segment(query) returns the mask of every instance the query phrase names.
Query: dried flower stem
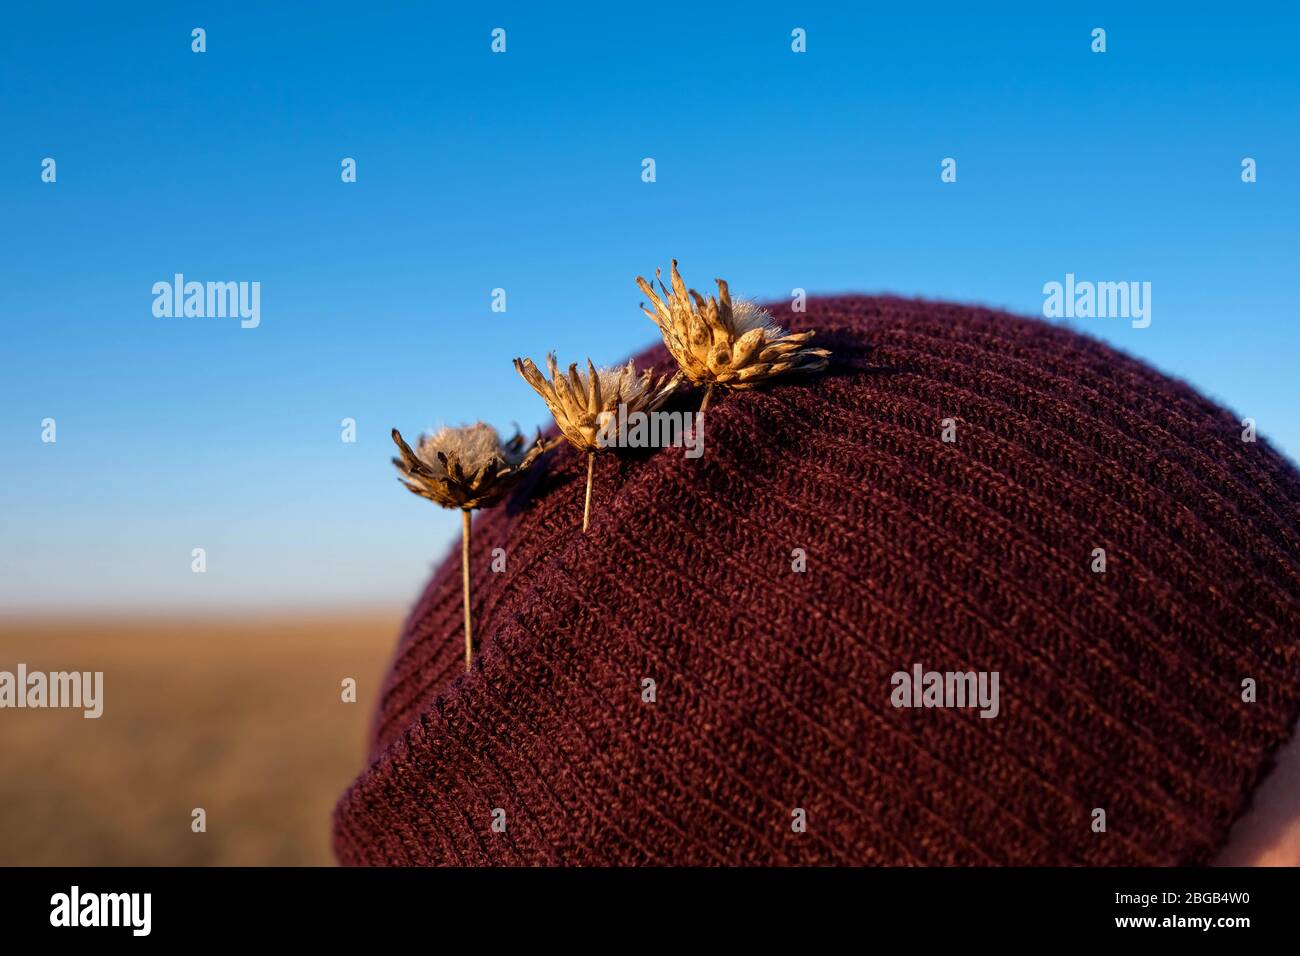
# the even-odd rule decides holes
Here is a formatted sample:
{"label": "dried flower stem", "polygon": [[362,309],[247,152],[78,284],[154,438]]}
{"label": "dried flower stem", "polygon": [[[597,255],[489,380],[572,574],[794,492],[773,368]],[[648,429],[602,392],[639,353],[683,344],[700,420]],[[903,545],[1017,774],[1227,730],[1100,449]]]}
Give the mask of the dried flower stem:
{"label": "dried flower stem", "polygon": [[473,425],[451,428],[445,427],[422,438],[415,450],[409,446],[395,427],[391,434],[401,457],[392,459],[404,486],[410,491],[443,507],[462,510],[462,570],[466,672],[472,668],[472,645],[470,561],[471,511],[497,504],[518,485],[527,469],[555,443],[543,441],[539,432],[532,446],[526,449],[523,436],[519,433],[504,443],[494,428],[481,421]]}
{"label": "dried flower stem", "polygon": [[582,531],[585,533],[588,529],[589,523],[593,476],[595,456],[594,452],[589,451],[585,500]]}
{"label": "dried flower stem", "polygon": [[469,563],[470,559],[470,539],[471,513],[470,509],[466,508],[461,510],[463,517],[462,550],[462,573],[463,585],[465,644],[465,667],[467,672],[471,669],[472,653],[472,646]]}
{"label": "dried flower stem", "polygon": [[706,388],[699,410],[701,414],[705,412],[710,402],[714,387],[713,383],[709,383]]}

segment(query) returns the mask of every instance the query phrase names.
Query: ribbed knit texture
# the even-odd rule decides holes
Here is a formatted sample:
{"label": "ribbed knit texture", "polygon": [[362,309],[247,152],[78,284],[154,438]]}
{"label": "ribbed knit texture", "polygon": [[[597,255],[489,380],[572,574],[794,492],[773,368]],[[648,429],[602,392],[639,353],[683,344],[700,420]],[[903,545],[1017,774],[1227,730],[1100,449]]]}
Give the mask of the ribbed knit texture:
{"label": "ribbed knit texture", "polygon": [[[507,503],[474,519],[472,567],[477,656],[464,675],[458,548],[442,564],[410,618],[382,692],[368,766],[335,810],[336,855],[346,864],[1176,864],[1209,860],[1290,732],[1300,700],[1300,476],[1263,442],[1242,443],[1240,418],[1100,343],[1055,326],[986,310],[891,298],[810,299],[806,315],[773,310],[787,328],[814,328],[835,353],[828,373],[715,397],[707,417],[705,455],[689,461],[679,449],[598,457],[590,533],[580,533],[585,461],[566,445]],[[1001,714],[982,720],[974,710],[893,708],[890,676],[917,663],[932,671],[999,671]],[[957,442],[941,443],[942,419],[956,420]],[[493,548],[507,549],[507,571],[491,572]],[[1258,701],[1242,702],[1242,679],[1257,681]],[[793,809],[806,810],[807,832],[791,832]],[[642,702],[644,677],[657,681],[657,702]],[[1092,831],[1093,808],[1106,809],[1107,832]],[[1093,548],[1106,549],[1106,573],[1092,571]],[[507,831],[492,832],[493,808],[505,809]],[[807,571],[791,571],[794,548],[806,550]],[[674,407],[694,409],[700,393],[688,391]],[[642,357],[668,369],[661,347]]]}

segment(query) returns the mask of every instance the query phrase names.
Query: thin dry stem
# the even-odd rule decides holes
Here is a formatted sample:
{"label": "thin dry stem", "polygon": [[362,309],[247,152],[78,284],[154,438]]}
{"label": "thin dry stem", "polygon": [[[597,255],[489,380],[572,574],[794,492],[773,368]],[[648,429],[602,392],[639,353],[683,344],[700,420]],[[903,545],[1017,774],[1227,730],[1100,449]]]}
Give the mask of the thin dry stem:
{"label": "thin dry stem", "polygon": [[463,521],[462,548],[462,567],[464,614],[465,646],[465,667],[467,672],[471,669],[472,653],[471,611],[470,594],[470,539],[471,513],[470,509],[462,509]]}
{"label": "thin dry stem", "polygon": [[698,413],[703,414],[706,410],[710,402],[714,387],[713,382],[707,385]]}
{"label": "thin dry stem", "polygon": [[583,521],[582,529],[584,533],[587,531],[589,524],[595,453],[593,452],[588,452],[588,464],[586,490]]}

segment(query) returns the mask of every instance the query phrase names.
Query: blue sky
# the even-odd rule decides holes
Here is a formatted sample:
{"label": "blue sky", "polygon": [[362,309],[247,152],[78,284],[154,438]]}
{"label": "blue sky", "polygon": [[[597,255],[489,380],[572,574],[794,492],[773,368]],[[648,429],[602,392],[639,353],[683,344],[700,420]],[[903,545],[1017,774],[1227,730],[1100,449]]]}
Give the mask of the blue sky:
{"label": "blue sky", "polygon": [[[1278,15],[1132,17],[1121,4],[1050,14],[967,15],[953,4],[921,17],[793,4],[627,6],[583,13],[526,5],[461,12],[428,4],[173,4],[13,8],[0,41],[0,210],[0,297],[5,325],[0,420],[0,608],[253,607],[320,602],[402,607],[458,532],[458,519],[403,492],[391,471],[389,432],[485,418],[502,426],[543,424],[546,410],[509,365],[516,354],[614,362],[654,340],[632,280],[677,256],[693,285],[722,274],[746,297],[787,298],[791,290],[888,292],[974,302],[1040,315],[1043,283],[1065,277],[1152,282],[1152,327],[1099,319],[1074,322],[1257,420],[1263,436],[1300,459],[1295,298],[1300,210],[1299,21]],[[261,326],[242,330],[234,319],[155,318],[151,286],[179,272],[192,279],[261,282]],[[190,573],[191,548],[207,549],[208,573]],[[942,158],[957,158],[958,182],[939,182]],[[1090,30],[1107,29],[1107,53],[1090,53]],[[340,442],[340,419],[357,419],[357,443]],[[1257,159],[1259,182],[1241,183],[1240,161]],[[807,54],[790,51],[792,28],[807,29]],[[342,158],[356,158],[358,182],[340,182]],[[507,53],[490,52],[492,28],[507,30]],[[57,444],[40,442],[45,417],[58,420]],[[191,52],[192,28],[207,30],[207,53]],[[42,158],[57,160],[57,183],[41,182]],[[494,287],[506,289],[508,312],[489,310]],[[656,159],[657,182],[641,182],[642,158]]]}

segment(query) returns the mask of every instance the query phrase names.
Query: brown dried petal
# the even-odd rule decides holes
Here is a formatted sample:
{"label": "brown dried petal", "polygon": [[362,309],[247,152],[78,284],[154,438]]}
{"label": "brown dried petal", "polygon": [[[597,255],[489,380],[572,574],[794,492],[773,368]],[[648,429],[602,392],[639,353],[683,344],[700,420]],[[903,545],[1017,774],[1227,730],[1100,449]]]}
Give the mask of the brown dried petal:
{"label": "brown dried petal", "polygon": [[743,366],[748,363],[765,341],[765,331],[760,328],[755,328],[741,336],[731,348],[730,365],[736,368]]}

